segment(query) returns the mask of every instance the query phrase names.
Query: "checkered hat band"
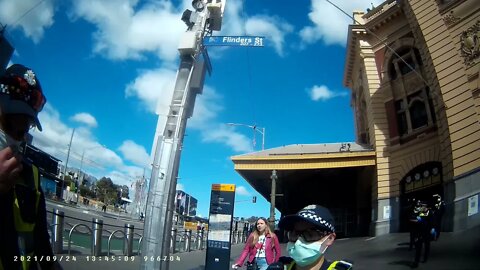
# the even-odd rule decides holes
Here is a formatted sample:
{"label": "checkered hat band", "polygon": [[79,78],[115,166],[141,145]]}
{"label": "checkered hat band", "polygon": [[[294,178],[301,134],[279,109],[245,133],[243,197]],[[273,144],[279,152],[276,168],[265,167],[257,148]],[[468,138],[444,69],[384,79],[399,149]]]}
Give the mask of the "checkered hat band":
{"label": "checkered hat band", "polygon": [[313,213],[305,212],[301,213],[299,213],[299,216],[301,216],[305,218],[310,219],[329,229],[331,232],[335,232],[334,226],[330,223]]}

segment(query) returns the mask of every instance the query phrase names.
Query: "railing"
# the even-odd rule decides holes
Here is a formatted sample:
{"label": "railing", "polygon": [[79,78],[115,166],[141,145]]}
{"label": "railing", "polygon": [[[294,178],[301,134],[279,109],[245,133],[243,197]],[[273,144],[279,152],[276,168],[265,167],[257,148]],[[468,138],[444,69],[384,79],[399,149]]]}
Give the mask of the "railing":
{"label": "railing", "polygon": [[[123,242],[122,254],[126,256],[140,255],[141,246],[143,238],[142,234],[135,232],[134,225],[129,224],[125,224],[122,231],[121,226],[105,224],[100,219],[92,218],[91,227],[88,226],[89,221],[72,217],[65,216],[64,212],[54,209],[52,212],[46,211],[52,215],[52,224],[49,226],[51,234],[51,242],[55,255],[66,252],[71,255],[72,249],[72,236],[74,232],[80,235],[90,236],[90,254],[94,256],[98,256],[102,255],[102,239],[107,237],[107,249],[105,253],[110,256],[113,239],[120,240]],[[171,234],[170,253],[189,252],[196,250],[204,250],[206,246],[207,234],[204,230],[194,231],[186,229],[173,228]],[[231,237],[231,244],[245,243],[247,236],[243,231],[233,231]],[[63,250],[63,235],[68,230],[67,250]],[[65,218],[73,220],[80,221],[80,223],[74,224],[65,222]],[[138,240],[137,252],[133,253],[133,245]],[[118,228],[111,231],[105,229],[105,227]],[[85,228],[86,232],[77,229],[79,228]],[[116,237],[119,233],[123,237]],[[139,232],[143,229],[137,229]]]}

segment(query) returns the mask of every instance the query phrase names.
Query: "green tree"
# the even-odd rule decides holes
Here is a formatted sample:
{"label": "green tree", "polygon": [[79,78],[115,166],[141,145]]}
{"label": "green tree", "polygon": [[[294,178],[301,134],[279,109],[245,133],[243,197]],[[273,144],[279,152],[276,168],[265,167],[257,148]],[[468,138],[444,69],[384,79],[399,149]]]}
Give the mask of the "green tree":
{"label": "green tree", "polygon": [[116,198],[116,188],[114,183],[113,182],[110,178],[102,177],[101,179],[97,181],[96,186],[96,190],[97,198],[105,203],[109,204],[113,203],[111,201],[112,195],[110,194],[114,193],[115,195],[112,197]]}

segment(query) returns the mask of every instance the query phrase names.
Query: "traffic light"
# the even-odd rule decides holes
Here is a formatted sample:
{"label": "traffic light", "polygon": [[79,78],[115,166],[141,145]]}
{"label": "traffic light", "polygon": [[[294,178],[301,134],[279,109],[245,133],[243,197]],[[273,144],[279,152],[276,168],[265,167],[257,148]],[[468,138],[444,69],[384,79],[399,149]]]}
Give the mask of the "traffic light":
{"label": "traffic light", "polygon": [[255,196],[253,196],[252,199],[252,203],[256,203],[256,201],[257,197]]}

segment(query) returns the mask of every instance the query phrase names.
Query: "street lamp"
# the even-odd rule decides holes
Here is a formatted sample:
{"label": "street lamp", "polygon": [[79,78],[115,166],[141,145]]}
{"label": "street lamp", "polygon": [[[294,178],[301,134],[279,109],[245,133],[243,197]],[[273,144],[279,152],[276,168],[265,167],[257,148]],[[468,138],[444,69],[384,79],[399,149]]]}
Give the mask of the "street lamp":
{"label": "street lamp", "polygon": [[265,128],[259,127],[255,125],[250,125],[238,123],[226,123],[226,125],[233,126],[244,126],[253,129],[254,133],[254,137],[253,144],[255,148],[255,132],[259,132],[262,136],[262,150],[264,150],[265,144]]}

